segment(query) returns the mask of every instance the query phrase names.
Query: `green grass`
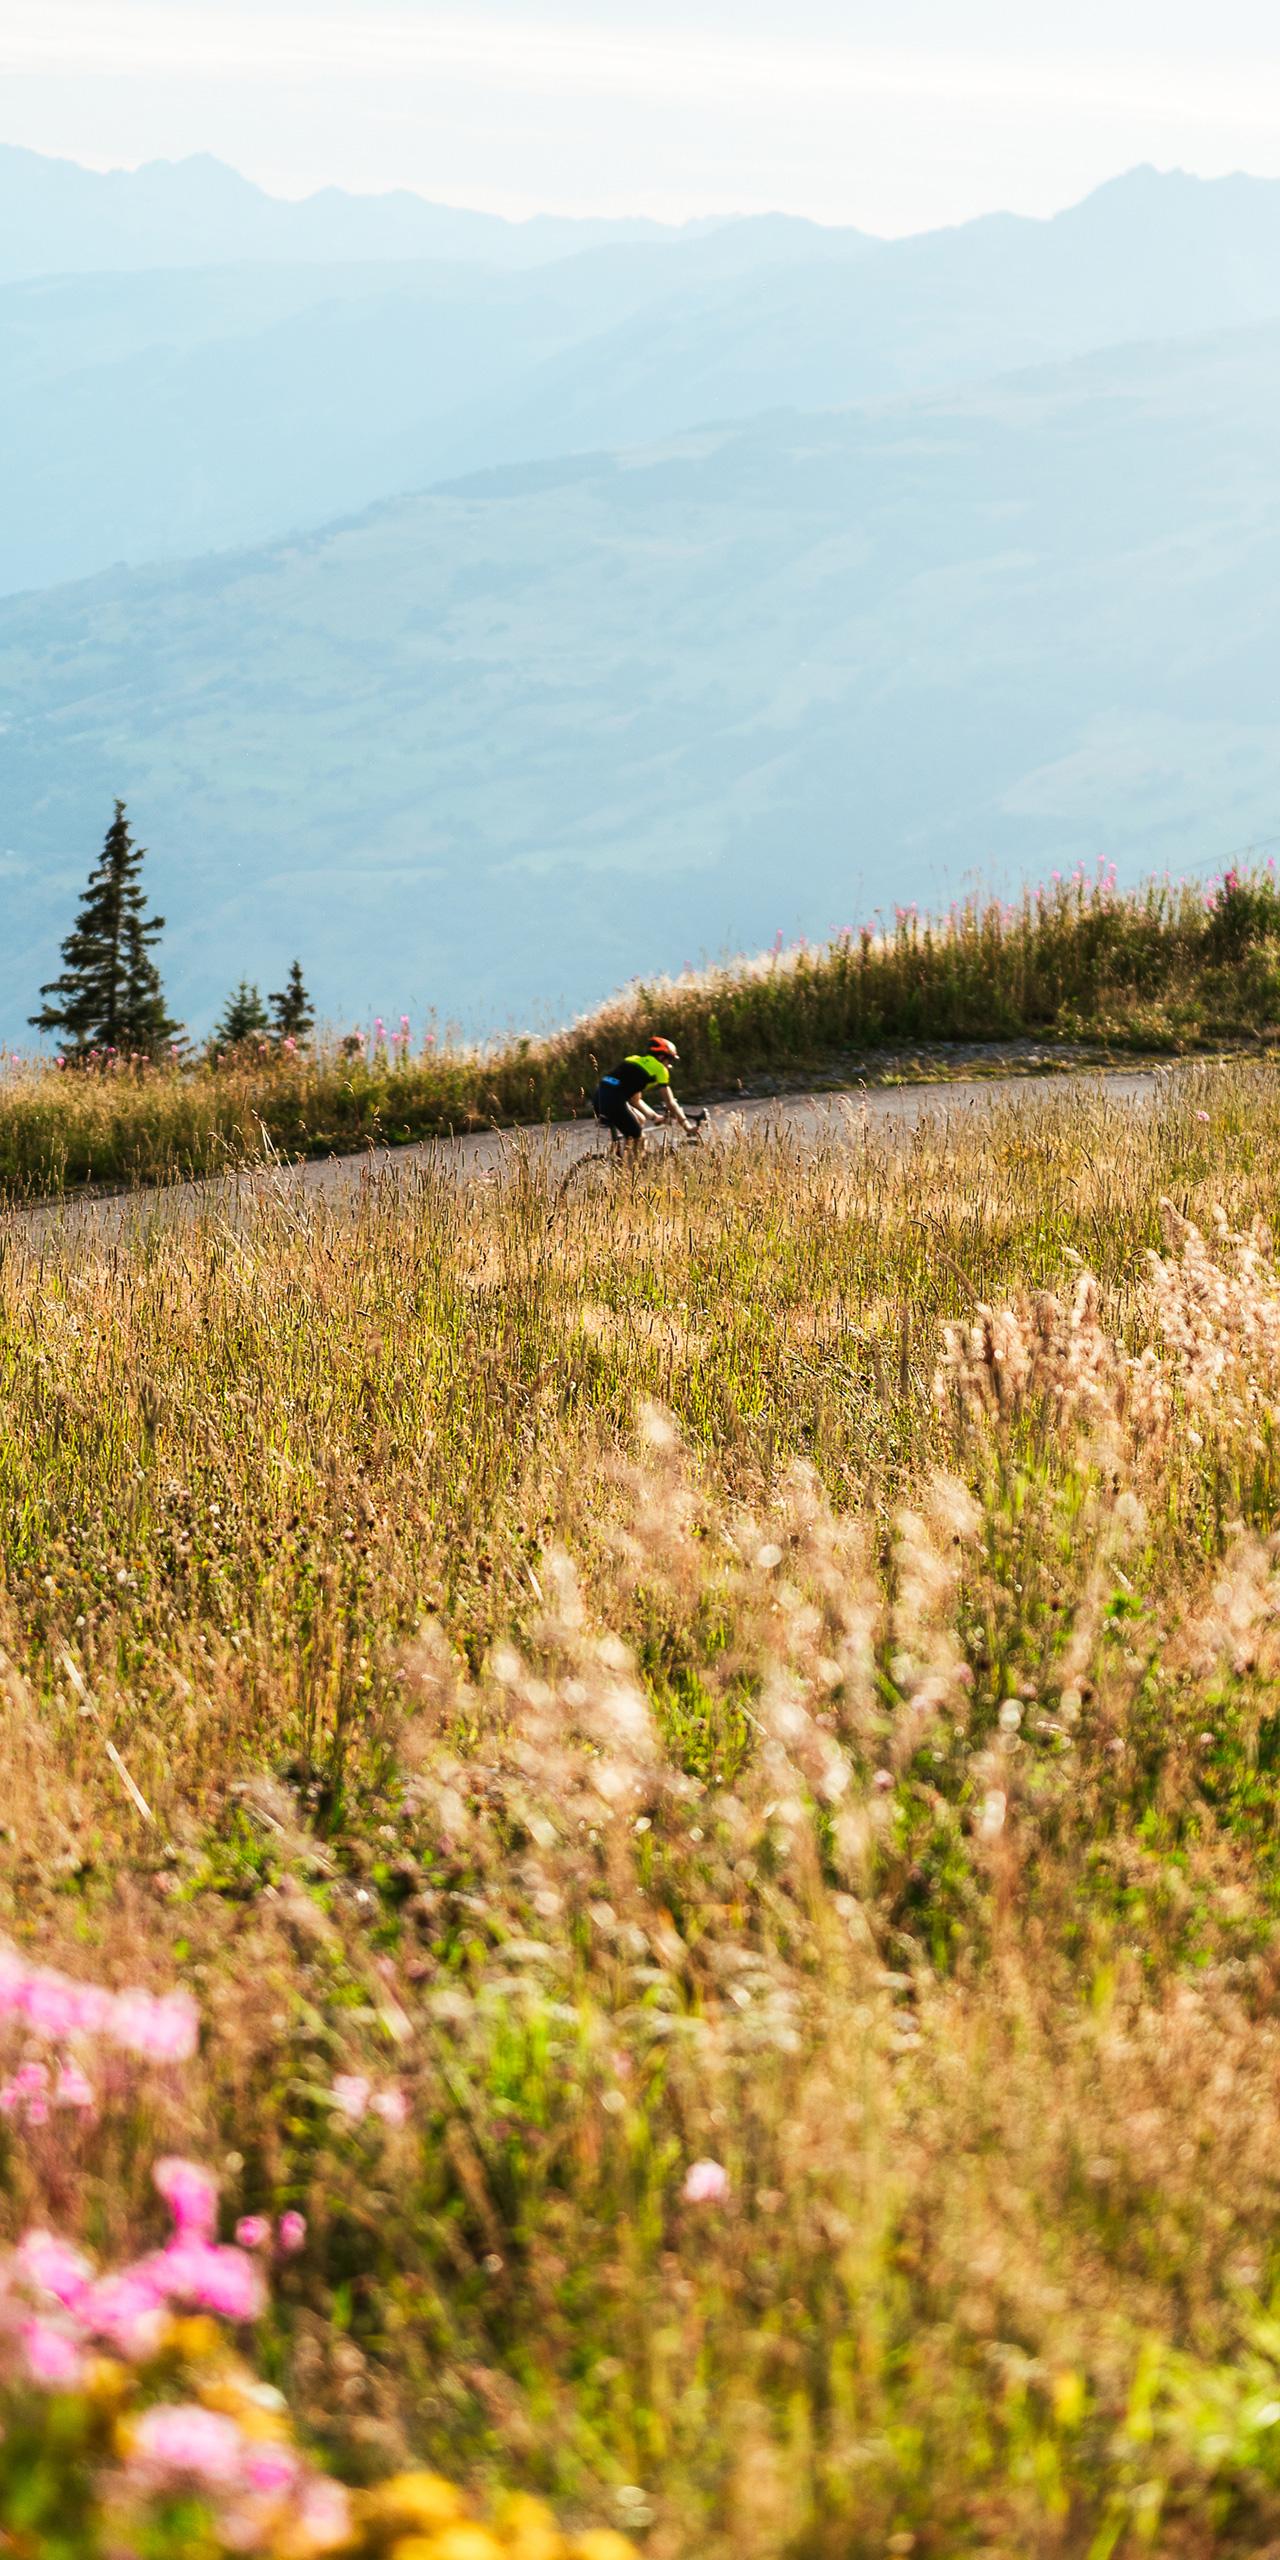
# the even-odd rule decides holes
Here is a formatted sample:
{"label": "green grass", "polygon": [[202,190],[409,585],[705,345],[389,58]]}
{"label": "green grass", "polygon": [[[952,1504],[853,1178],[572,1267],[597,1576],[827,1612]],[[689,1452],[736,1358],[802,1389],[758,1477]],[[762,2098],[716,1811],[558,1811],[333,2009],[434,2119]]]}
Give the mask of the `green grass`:
{"label": "green grass", "polygon": [[[41,2214],[123,2252],[154,2228],[146,2162],[175,2142],[219,2165],[233,2211],[305,2210],[309,2246],[286,2275],[263,2355],[343,2470],[362,2478],[419,2457],[488,2487],[545,2491],[568,2522],[614,2520],[655,2560],[871,2560],[890,2552],[1251,2555],[1280,2535],[1280,2182],[1274,2158],[1274,1930],[1280,1899],[1279,1274],[1247,1223],[1278,1208],[1280,1084],[1242,1067],[1188,1070],[1142,1110],[1069,1094],[889,1144],[753,1144],[562,1189],[534,1156],[473,1187],[435,1172],[334,1205],[263,1204],[102,1243],[6,1223],[0,1265],[1,1922],[68,1969],[189,1984],[207,2025],[182,2086],[119,2094],[74,2158],[0,2157],[12,2227]],[[401,2087],[409,2123],[343,2125],[326,2094],[344,2069]],[[725,2205],[684,2202],[685,2171],[708,2158],[730,2173]],[[155,1820],[136,1814],[104,1752],[110,1734]]]}
{"label": "green grass", "polygon": [[1221,1045],[1269,1048],[1280,1036],[1280,894],[1266,871],[1251,879],[1230,875],[1208,903],[1200,888],[1151,884],[1123,897],[1105,882],[1062,882],[1015,905],[966,905],[935,924],[903,911],[891,932],[862,935],[652,987],[636,987],[594,1016],[551,1038],[514,1040],[487,1050],[433,1049],[415,1056],[382,1046],[353,1060],[330,1050],[285,1062],[270,1058],[164,1071],[142,1066],[73,1074],[31,1065],[0,1079],[0,1195],[47,1196],[93,1184],[145,1184],[220,1171],[274,1151],[292,1159],[395,1145],[466,1129],[534,1122],[583,1112],[600,1073],[660,1023],[679,1043],[685,1094],[724,1091],[786,1075],[854,1075],[877,1051],[1026,1038],[1111,1053],[1183,1054]]}

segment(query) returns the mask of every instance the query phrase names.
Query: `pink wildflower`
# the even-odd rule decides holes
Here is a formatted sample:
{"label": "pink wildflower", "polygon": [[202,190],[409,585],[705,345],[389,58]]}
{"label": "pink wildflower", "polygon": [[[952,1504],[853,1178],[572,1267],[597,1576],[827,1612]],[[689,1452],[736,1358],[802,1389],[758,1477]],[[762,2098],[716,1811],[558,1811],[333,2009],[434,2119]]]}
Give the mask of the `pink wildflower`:
{"label": "pink wildflower", "polygon": [[297,2483],[300,2465],[296,2454],[288,2445],[272,2444],[259,2444],[250,2449],[244,2464],[244,2476],[249,2489],[262,2496],[279,2497],[288,2493]]}
{"label": "pink wildflower", "polygon": [[372,2084],[365,2076],[353,2074],[341,2074],[335,2078],[331,2091],[331,2100],[337,2111],[353,2124],[360,2122],[366,2114],[372,2092]]}
{"label": "pink wildflower", "polygon": [[0,2109],[7,2113],[23,2112],[31,2124],[40,2125],[48,2120],[49,2075],[47,2066],[43,2062],[32,2061],[23,2064],[0,2089]]}
{"label": "pink wildflower", "polygon": [[287,2254],[295,2254],[302,2249],[306,2239],[307,2227],[305,2217],[299,2212],[291,2210],[281,2215],[277,2228],[277,2236],[280,2249]]}
{"label": "pink wildflower", "polygon": [[[17,1987],[13,2005],[18,2014],[24,2015],[34,2031],[50,2040],[62,2040],[80,2029],[82,2009],[76,1985],[51,1972],[24,1970],[24,1978]],[[7,1980],[3,1989],[8,1996],[10,1986]]]}
{"label": "pink wildflower", "polygon": [[235,2238],[238,2245],[244,2250],[261,2250],[269,2244],[272,2226],[266,2217],[259,2215],[241,2217],[235,2227]]}
{"label": "pink wildflower", "polygon": [[74,2389],[82,2377],[84,2366],[83,2357],[73,2338],[63,2330],[44,2320],[32,2319],[23,2324],[21,2335],[27,2370],[31,2380],[40,2388],[57,2391]]}
{"label": "pink wildflower", "polygon": [[190,2058],[197,2048],[198,2016],[194,2001],[186,1993],[176,1992],[157,1997],[141,1990],[116,1996],[111,2027],[114,2042],[142,2058],[160,2061],[182,2061]]}
{"label": "pink wildflower", "polygon": [[141,2415],[134,2426],[128,2459],[130,2470],[189,2479],[207,2487],[235,2488],[241,2480],[244,2446],[239,2429],[231,2418],[193,2404],[170,2404],[152,2408]]}
{"label": "pink wildflower", "polygon": [[239,2249],[215,2245],[202,2238],[180,2234],[149,2264],[157,2287],[173,2299],[185,2301],[236,2323],[259,2318],[265,2303],[265,2288],[260,2269],[249,2255]]}
{"label": "pink wildflower", "polygon": [[398,2128],[403,2126],[408,2120],[409,2110],[408,2100],[402,2088],[394,2084],[376,2093],[372,2102],[373,2110],[387,2126]]}
{"label": "pink wildflower", "polygon": [[55,2103],[60,2107],[76,2109],[85,2112],[92,2112],[96,2106],[96,2097],[93,2087],[80,2067],[73,2063],[65,2063],[60,2066],[54,2094]]}
{"label": "pink wildflower", "polygon": [[145,2265],[102,2278],[94,2284],[83,2303],[81,2316],[91,2333],[130,2360],[144,2361],[156,2352],[164,2332],[166,2314],[163,2297]]}
{"label": "pink wildflower", "polygon": [[197,2164],[178,2156],[166,2156],[155,2163],[152,2171],[153,2183],[171,2209],[179,2234],[208,2240],[215,2230],[217,2217],[217,2184],[211,2175]]}
{"label": "pink wildflower", "polygon": [[0,1942],[0,2014],[23,2018],[31,2030],[50,2042],[64,2042],[76,2034],[105,2037],[127,2051],[151,2060],[168,2061],[189,2059],[195,2048],[199,2020],[194,2004],[184,1991],[158,1997],[142,1989],[116,1994],[95,1985],[73,1980],[54,1971],[29,1965],[13,1947]]}
{"label": "pink wildflower", "polygon": [[728,2198],[730,2183],[728,2174],[721,2164],[711,2160],[702,2160],[691,2164],[686,2174],[682,2191],[684,2201],[694,2204],[721,2203]]}
{"label": "pink wildflower", "polygon": [[1208,1124],[1210,1120],[1210,1114],[1206,1111],[1202,1109],[1197,1109],[1195,1116],[1197,1121],[1201,1123]]}
{"label": "pink wildflower", "polygon": [[317,2555],[341,2550],[350,2539],[352,2519],[349,2495],[339,2483],[317,2475],[305,2484],[297,2502],[296,2522],[308,2548]]}
{"label": "pink wildflower", "polygon": [[24,2236],[15,2254],[16,2270],[21,2280],[35,2291],[45,2293],[68,2309],[78,2309],[92,2281],[92,2269],[88,2260],[57,2236],[46,2231],[32,2230]]}

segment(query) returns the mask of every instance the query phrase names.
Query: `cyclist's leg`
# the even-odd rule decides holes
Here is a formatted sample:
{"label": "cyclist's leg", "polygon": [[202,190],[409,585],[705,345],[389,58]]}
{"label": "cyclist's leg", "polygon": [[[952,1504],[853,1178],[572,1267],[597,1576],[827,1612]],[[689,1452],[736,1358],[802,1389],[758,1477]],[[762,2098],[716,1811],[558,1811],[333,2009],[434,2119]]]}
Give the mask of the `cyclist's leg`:
{"label": "cyclist's leg", "polygon": [[611,1144],[620,1153],[634,1153],[639,1151],[643,1133],[642,1123],[629,1102],[620,1098],[603,1117],[610,1134]]}

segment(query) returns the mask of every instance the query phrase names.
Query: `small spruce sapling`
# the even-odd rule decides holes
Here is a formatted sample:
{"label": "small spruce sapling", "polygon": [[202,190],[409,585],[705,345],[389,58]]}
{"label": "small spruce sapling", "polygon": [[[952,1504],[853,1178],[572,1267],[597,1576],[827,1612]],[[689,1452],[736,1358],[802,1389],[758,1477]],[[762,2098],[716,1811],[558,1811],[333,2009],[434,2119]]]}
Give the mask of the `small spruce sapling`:
{"label": "small spruce sapling", "polygon": [[265,1038],[270,1028],[269,1019],[258,988],[242,979],[228,998],[224,1012],[214,1031],[213,1047],[221,1051],[238,1049],[253,1040]]}
{"label": "small spruce sapling", "polygon": [[300,961],[295,959],[291,965],[284,988],[270,994],[271,1030],[277,1044],[281,1046],[290,1041],[298,1048],[306,1044],[314,1028],[315,1015],[303,977]]}

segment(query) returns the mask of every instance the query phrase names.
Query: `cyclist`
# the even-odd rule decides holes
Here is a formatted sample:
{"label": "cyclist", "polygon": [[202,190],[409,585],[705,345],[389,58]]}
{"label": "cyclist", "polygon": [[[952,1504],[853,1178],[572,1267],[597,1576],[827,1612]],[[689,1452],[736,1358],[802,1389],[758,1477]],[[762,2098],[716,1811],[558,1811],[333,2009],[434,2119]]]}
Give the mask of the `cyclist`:
{"label": "cyclist", "polygon": [[[609,1131],[615,1144],[639,1148],[645,1123],[656,1123],[664,1111],[692,1135],[693,1124],[681,1107],[671,1087],[670,1064],[679,1062],[675,1044],[664,1036],[654,1036],[645,1049],[627,1057],[618,1068],[602,1077],[591,1100],[597,1118]],[[661,1110],[653,1107],[651,1095],[661,1104]]]}

